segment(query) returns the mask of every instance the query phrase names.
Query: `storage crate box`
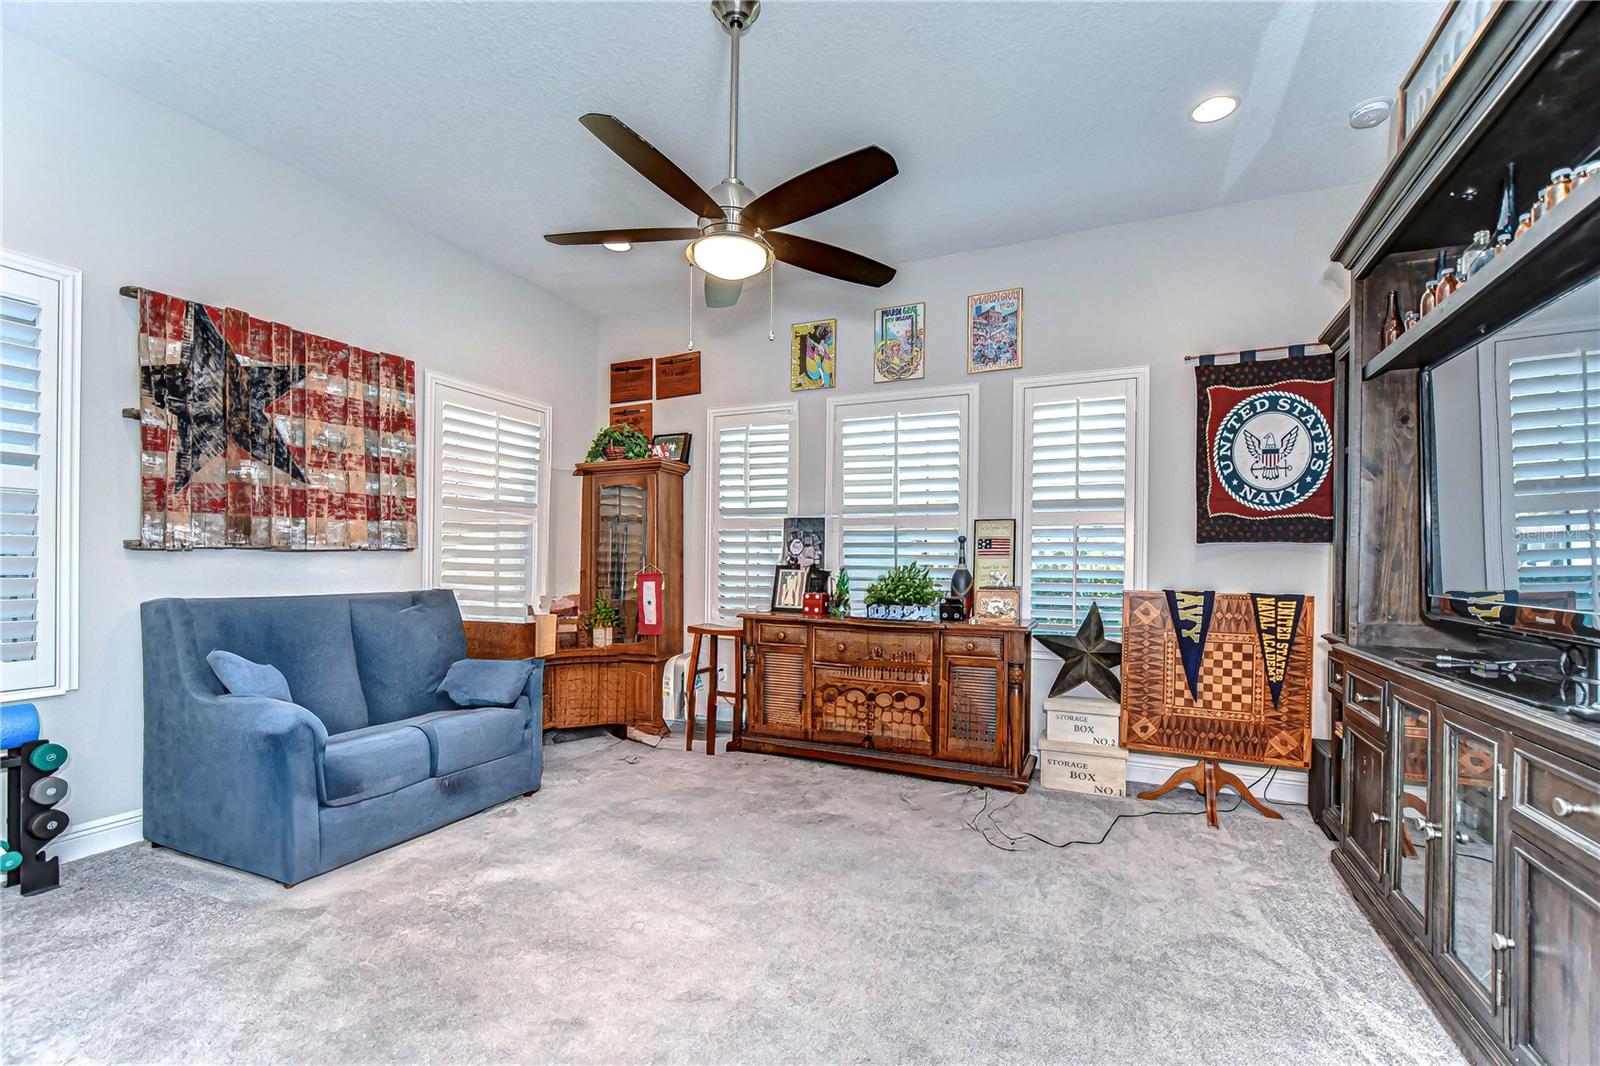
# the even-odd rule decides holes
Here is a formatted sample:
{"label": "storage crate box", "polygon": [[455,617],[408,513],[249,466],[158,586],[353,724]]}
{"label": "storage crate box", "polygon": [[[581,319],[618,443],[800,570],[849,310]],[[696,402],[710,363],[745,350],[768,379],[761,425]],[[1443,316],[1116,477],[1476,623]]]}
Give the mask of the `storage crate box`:
{"label": "storage crate box", "polygon": [[1119,749],[1097,751],[1077,745],[1059,743],[1046,737],[1040,740],[1039,760],[1041,786],[1050,789],[1119,797],[1125,795],[1127,751]]}
{"label": "storage crate box", "polygon": [[1118,749],[1120,741],[1120,714],[1116,705],[1106,702],[1058,698],[1046,701],[1044,707],[1046,714],[1046,737],[1055,742],[1079,745],[1087,748]]}

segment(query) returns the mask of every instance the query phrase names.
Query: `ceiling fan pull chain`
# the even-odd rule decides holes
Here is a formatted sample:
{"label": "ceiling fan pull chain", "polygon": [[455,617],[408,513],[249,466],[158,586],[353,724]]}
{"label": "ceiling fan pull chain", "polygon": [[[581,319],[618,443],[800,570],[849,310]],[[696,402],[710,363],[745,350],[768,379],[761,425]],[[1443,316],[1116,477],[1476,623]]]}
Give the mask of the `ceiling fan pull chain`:
{"label": "ceiling fan pull chain", "polygon": [[688,272],[688,339],[687,350],[692,352],[696,349],[693,337],[694,303],[694,279],[695,269],[691,263]]}
{"label": "ceiling fan pull chain", "polygon": [[768,271],[769,277],[769,342],[775,341],[775,280],[776,264]]}

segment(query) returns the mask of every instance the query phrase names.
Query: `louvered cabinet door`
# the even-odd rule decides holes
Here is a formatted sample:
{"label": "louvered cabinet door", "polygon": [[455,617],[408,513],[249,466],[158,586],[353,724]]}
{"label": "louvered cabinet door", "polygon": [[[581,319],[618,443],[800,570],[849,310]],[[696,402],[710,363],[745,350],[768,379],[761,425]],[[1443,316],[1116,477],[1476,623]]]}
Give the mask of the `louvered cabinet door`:
{"label": "louvered cabinet door", "polygon": [[749,699],[747,732],[796,739],[805,738],[804,704],[806,689],[806,670],[804,648],[757,645],[756,664]]}
{"label": "louvered cabinet door", "polygon": [[1006,741],[1005,710],[1006,691],[1005,684],[1006,663],[1001,660],[946,656],[942,689],[940,723],[941,757],[983,765],[1003,766]]}

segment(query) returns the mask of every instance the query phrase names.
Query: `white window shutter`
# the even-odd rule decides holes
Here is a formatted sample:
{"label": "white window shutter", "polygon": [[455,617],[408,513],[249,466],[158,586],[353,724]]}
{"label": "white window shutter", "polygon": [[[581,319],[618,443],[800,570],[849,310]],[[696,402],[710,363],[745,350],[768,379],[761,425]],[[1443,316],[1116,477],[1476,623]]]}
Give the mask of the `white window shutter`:
{"label": "white window shutter", "polygon": [[541,533],[546,476],[544,452],[549,416],[547,407],[473,390],[472,385],[431,380],[430,419],[433,436],[434,513],[430,532],[434,583],[454,591],[464,619],[524,622],[539,593]]}
{"label": "white window shutter", "polygon": [[763,611],[769,608],[774,569],[781,560],[782,517],[792,512],[795,489],[795,410],[792,405],[716,410],[707,415],[712,447],[711,498],[707,577],[708,613],[729,620],[742,613]]}

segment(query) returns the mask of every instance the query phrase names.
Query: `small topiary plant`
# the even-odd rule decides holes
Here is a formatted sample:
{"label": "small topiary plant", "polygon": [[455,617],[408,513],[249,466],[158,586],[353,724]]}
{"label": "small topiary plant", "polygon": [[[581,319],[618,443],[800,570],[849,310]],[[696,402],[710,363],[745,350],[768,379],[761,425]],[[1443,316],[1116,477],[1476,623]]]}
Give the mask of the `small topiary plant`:
{"label": "small topiary plant", "polygon": [[625,459],[638,459],[647,458],[650,453],[650,440],[633,427],[618,424],[609,426],[601,430],[594,438],[586,456],[586,462],[596,462],[606,458],[607,448],[621,448]]}
{"label": "small topiary plant", "polygon": [[869,585],[865,595],[866,605],[892,605],[929,606],[939,601],[939,593],[929,571],[915,562],[890,570]]}
{"label": "small topiary plant", "polygon": [[596,629],[614,628],[620,620],[620,614],[616,606],[608,599],[602,597],[596,599],[593,607],[584,618],[591,630]]}

